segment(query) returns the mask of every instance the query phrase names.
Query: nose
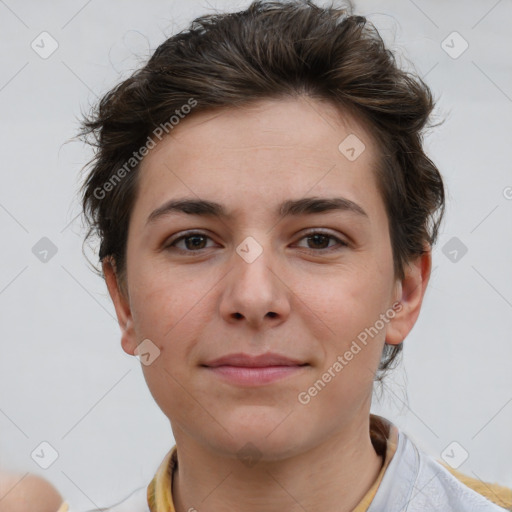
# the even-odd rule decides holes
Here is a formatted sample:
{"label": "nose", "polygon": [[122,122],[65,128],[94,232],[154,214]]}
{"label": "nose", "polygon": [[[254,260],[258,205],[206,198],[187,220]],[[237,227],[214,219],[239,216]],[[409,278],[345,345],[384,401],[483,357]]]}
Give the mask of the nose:
{"label": "nose", "polygon": [[290,312],[290,289],[286,284],[286,280],[271,254],[271,249],[264,249],[262,253],[253,261],[244,258],[238,253],[233,253],[231,270],[226,276],[220,304],[220,313],[226,322],[233,324],[242,323],[253,329],[260,329],[266,326],[275,326],[285,321]]}

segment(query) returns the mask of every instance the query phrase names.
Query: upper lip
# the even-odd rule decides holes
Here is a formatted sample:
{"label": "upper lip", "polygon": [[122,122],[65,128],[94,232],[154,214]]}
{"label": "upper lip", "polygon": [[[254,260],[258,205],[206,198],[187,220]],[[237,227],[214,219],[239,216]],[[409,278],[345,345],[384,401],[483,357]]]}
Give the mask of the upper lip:
{"label": "upper lip", "polygon": [[203,366],[214,367],[225,365],[228,366],[251,367],[285,366],[294,366],[307,364],[302,361],[284,356],[276,353],[269,352],[261,355],[253,355],[242,353],[237,353],[229,354],[207,362]]}

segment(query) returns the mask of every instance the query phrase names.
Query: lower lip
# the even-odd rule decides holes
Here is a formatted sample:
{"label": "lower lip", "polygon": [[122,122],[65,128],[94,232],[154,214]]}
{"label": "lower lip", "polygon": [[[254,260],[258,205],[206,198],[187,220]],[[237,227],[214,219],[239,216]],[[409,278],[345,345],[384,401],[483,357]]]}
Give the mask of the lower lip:
{"label": "lower lip", "polygon": [[307,365],[299,366],[280,366],[258,367],[241,367],[224,365],[216,367],[206,367],[214,374],[232,383],[240,385],[260,385],[274,382],[298,373],[304,370]]}

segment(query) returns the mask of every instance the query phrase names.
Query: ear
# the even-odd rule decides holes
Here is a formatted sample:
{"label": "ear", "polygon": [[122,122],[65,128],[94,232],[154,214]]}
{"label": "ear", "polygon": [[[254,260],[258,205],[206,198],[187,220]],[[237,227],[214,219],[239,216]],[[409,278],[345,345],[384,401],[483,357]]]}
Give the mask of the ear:
{"label": "ear", "polygon": [[121,344],[124,351],[129,355],[133,355],[137,346],[136,339],[128,294],[123,288],[117,274],[115,262],[112,257],[105,257],[102,262],[102,266],[105,279],[109,293],[114,305],[119,325],[122,331]]}
{"label": "ear", "polygon": [[391,345],[397,345],[403,342],[406,337],[412,329],[418,318],[431,273],[432,258],[431,253],[430,246],[426,251],[408,264],[405,270],[405,278],[397,283],[397,289],[396,300],[401,303],[397,307],[393,308],[396,312],[395,317],[390,320],[386,332],[386,344]]}

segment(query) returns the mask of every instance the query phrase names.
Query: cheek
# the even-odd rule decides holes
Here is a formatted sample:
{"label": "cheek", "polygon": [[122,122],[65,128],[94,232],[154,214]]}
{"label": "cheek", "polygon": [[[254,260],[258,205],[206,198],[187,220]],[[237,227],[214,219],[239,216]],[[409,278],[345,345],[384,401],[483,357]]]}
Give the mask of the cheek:
{"label": "cheek", "polygon": [[133,297],[132,308],[135,330],[139,340],[149,338],[159,350],[159,356],[149,365],[142,365],[145,380],[154,399],[164,413],[180,423],[181,411],[186,411],[183,420],[194,421],[196,417],[204,422],[200,411],[195,409],[190,393],[189,372],[189,363],[192,359],[191,354],[201,336],[201,328],[208,322],[205,307],[206,302],[201,300],[202,295],[193,291],[195,285],[178,282],[174,279],[165,281],[154,275],[146,276],[141,275],[141,282],[144,282],[144,287],[139,287]]}
{"label": "cheek", "polygon": [[[371,392],[375,373],[380,360],[385,340],[386,324],[380,320],[386,306],[386,288],[382,282],[377,282],[370,274],[360,274],[349,280],[341,279],[337,282],[330,282],[329,289],[319,290],[322,300],[310,308],[322,311],[322,319],[329,328],[327,337],[318,337],[323,354],[319,360],[319,366],[311,380],[313,394],[318,391],[318,398],[311,409],[317,408],[318,414],[327,403],[336,404],[337,409],[332,411],[332,419],[341,420],[346,413],[366,400]],[[310,294],[310,304],[315,303],[315,294]]]}
{"label": "cheek", "polygon": [[317,278],[310,280],[304,280],[300,297],[304,304],[309,306],[310,311],[316,313],[323,321],[329,333],[329,337],[347,341],[358,334],[361,330],[374,324],[387,306],[389,298],[390,282],[388,284],[387,274],[367,268],[363,267],[347,270],[343,269],[339,272],[333,272],[329,278]]}
{"label": "cheek", "polygon": [[180,279],[179,273],[159,270],[158,266],[145,266],[141,264],[132,280],[133,290],[130,294],[131,298],[130,304],[136,330],[140,336],[148,337],[159,346],[165,345],[165,341],[182,324],[187,324],[189,318],[195,314],[195,307],[203,295],[198,288],[202,288],[201,282],[191,283],[189,279]]}
{"label": "cheek", "polygon": [[201,404],[210,402],[202,400],[195,389],[191,389],[186,375],[180,374],[180,366],[172,367],[169,361],[170,356],[178,359],[179,355],[174,354],[172,349],[165,351],[149,366],[143,366],[143,374],[149,390],[153,398],[161,410],[168,418],[172,419],[173,425],[191,425],[203,425],[208,419]]}
{"label": "cheek", "polygon": [[[161,353],[152,365],[143,368],[148,382],[152,388],[164,389],[171,396],[179,392],[179,384],[187,381],[187,372],[191,364],[195,364],[194,352],[199,341],[204,339],[213,318],[215,303],[209,299],[208,293],[213,286],[211,272],[208,278],[196,277],[191,279],[189,270],[186,277],[177,272],[162,272],[155,268],[150,271],[140,270],[134,280],[134,291],[131,295],[131,308],[137,340],[150,339]],[[173,388],[172,394],[169,388]]]}
{"label": "cheek", "polygon": [[[379,363],[384,345],[387,323],[381,319],[388,306],[390,284],[389,273],[381,273],[376,265],[372,268],[364,267],[348,272],[339,272],[331,279],[317,282],[317,288],[304,286],[305,293],[303,300],[316,315],[322,319],[322,335],[318,336],[320,357],[317,378],[328,383],[322,393],[324,398],[319,401],[333,400],[337,403],[349,406],[350,397],[365,397],[372,384],[374,375]],[[312,323],[316,316],[308,313]]]}

